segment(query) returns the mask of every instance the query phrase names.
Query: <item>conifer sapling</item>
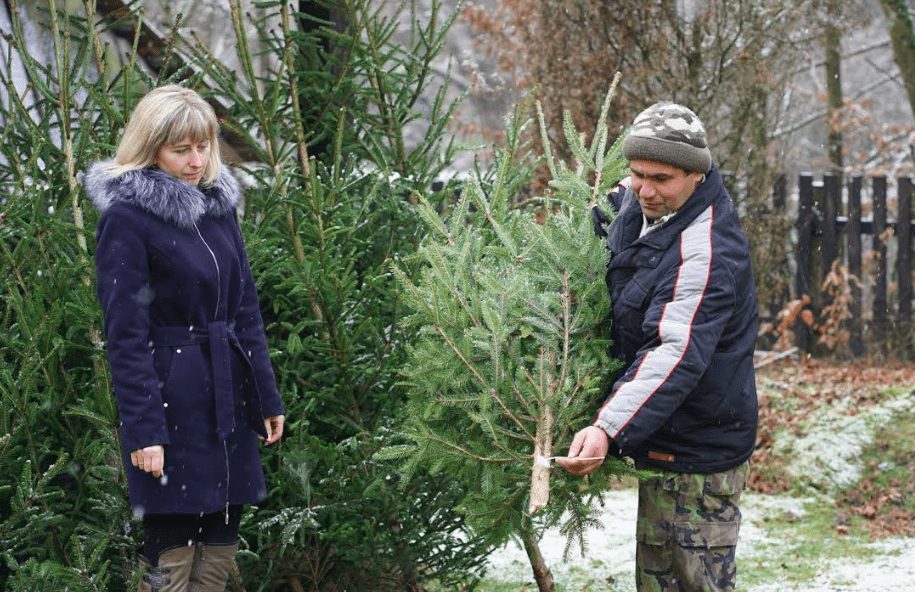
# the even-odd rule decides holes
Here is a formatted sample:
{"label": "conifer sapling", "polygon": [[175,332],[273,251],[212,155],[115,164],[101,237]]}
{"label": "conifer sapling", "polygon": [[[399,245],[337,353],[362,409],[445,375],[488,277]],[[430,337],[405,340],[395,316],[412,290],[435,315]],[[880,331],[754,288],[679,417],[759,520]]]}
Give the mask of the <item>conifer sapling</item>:
{"label": "conifer sapling", "polygon": [[[408,329],[414,333],[404,374],[411,398],[404,436],[409,444],[389,447],[383,456],[406,458],[405,473],[421,463],[461,480],[469,491],[462,505],[470,523],[498,540],[504,535],[530,532],[534,513],[541,524],[555,522],[568,509],[578,528],[584,526],[590,515],[581,494],[599,492],[608,479],[580,480],[550,469],[553,451],[567,448],[575,431],[591,420],[608,387],[607,380],[618,363],[609,358],[610,303],[604,281],[608,253],[592,227],[591,208],[598,207],[626,169],[619,142],[608,142],[607,114],[618,75],[602,106],[597,129],[588,147],[566,113],[564,131],[575,161],[570,165],[553,158],[539,103],[537,109],[550,180],[545,195],[517,203],[521,187],[525,187],[538,160],[531,159],[520,108],[507,122],[506,147],[497,153],[491,174],[479,174],[464,184],[459,200],[444,218],[423,199],[418,205],[430,233],[417,254],[420,272],[411,277],[395,269],[404,287]],[[629,470],[619,459],[607,459],[604,471],[615,475]]]}

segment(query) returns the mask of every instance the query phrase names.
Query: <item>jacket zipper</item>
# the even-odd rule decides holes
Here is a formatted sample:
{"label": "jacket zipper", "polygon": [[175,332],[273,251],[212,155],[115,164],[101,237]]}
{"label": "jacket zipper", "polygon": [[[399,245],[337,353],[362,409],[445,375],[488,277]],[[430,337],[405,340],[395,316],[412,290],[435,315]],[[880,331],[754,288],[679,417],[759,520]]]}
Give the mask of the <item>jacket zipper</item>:
{"label": "jacket zipper", "polygon": [[221,301],[221,278],[219,265],[215,254],[207,242],[203,237],[196,223],[194,223],[194,227],[199,237],[209,252],[214,262],[217,274],[217,297],[216,306],[213,319],[214,321],[218,320],[218,311]]}
{"label": "jacket zipper", "polygon": [[[194,227],[201,241],[209,252],[213,260],[217,275],[217,297],[213,320],[218,321],[218,312],[221,301],[221,274],[217,259],[214,252],[202,235],[196,223],[194,223]],[[223,445],[225,456],[226,475],[225,516],[225,524],[229,524],[229,493],[230,471],[227,443],[223,440]]]}

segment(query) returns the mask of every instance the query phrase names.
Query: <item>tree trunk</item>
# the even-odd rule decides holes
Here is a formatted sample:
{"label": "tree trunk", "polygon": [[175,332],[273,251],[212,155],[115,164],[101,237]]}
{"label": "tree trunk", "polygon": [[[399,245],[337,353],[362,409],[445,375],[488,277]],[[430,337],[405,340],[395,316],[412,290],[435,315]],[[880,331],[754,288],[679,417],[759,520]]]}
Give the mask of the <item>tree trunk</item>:
{"label": "tree trunk", "polygon": [[545,508],[549,500],[550,486],[549,480],[551,471],[549,458],[552,454],[552,431],[553,417],[552,412],[548,405],[545,405],[537,429],[532,470],[532,474],[530,500],[528,509],[530,514],[534,514]]}
{"label": "tree trunk", "polygon": [[403,574],[403,588],[405,592],[427,592],[421,580],[419,573],[414,564],[409,563],[401,566],[404,571]]}
{"label": "tree trunk", "polygon": [[[841,176],[843,172],[843,140],[840,117],[843,106],[843,96],[840,73],[841,65],[841,33],[833,24],[827,23],[824,38],[827,98],[829,114],[827,118],[827,135],[828,153],[833,173]],[[835,0],[830,4],[835,7]]]}
{"label": "tree trunk", "polygon": [[906,0],[879,0],[884,13],[892,44],[895,61],[899,69],[913,115],[915,115],[915,36]]}
{"label": "tree trunk", "polygon": [[523,540],[526,552],[528,556],[538,588],[539,592],[554,592],[555,586],[552,574],[541,553],[537,540],[532,532],[528,532],[523,535]]}

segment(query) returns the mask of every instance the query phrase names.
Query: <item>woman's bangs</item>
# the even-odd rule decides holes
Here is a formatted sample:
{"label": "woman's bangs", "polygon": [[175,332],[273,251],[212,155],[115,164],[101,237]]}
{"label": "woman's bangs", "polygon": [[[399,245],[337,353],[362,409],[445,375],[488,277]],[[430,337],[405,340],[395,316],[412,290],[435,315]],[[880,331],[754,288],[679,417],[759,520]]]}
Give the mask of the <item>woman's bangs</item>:
{"label": "woman's bangs", "polygon": [[216,135],[217,131],[211,118],[205,113],[197,109],[190,108],[180,110],[174,117],[168,126],[169,132],[165,143],[173,144],[184,140],[189,137],[192,141],[197,142],[213,139]]}

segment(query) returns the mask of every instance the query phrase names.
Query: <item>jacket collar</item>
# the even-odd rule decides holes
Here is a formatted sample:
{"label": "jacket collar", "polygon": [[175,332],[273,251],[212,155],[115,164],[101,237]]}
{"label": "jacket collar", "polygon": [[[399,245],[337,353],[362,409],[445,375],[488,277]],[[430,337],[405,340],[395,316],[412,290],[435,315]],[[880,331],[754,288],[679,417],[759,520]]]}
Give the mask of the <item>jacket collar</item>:
{"label": "jacket collar", "polygon": [[[611,225],[610,234],[616,232],[617,236],[615,241],[617,249],[613,249],[614,244],[611,244],[611,249],[618,253],[628,245],[637,243],[661,250],[666,249],[695,218],[722,195],[726,194],[717,165],[713,165],[707,174],[705,179],[675,215],[662,226],[638,238],[638,233],[642,223],[642,217],[637,199],[631,189],[626,192],[632,195],[627,195],[619,213],[619,228],[613,228],[617,224]],[[636,227],[633,234],[632,226]]]}
{"label": "jacket collar", "polygon": [[90,166],[83,180],[86,191],[96,208],[103,213],[115,203],[124,203],[136,206],[184,229],[192,229],[200,217],[207,214],[219,217],[226,216],[234,210],[240,198],[239,184],[224,166],[212,185],[195,187],[156,168],[137,169],[118,175],[111,174],[112,160],[97,162]]}

